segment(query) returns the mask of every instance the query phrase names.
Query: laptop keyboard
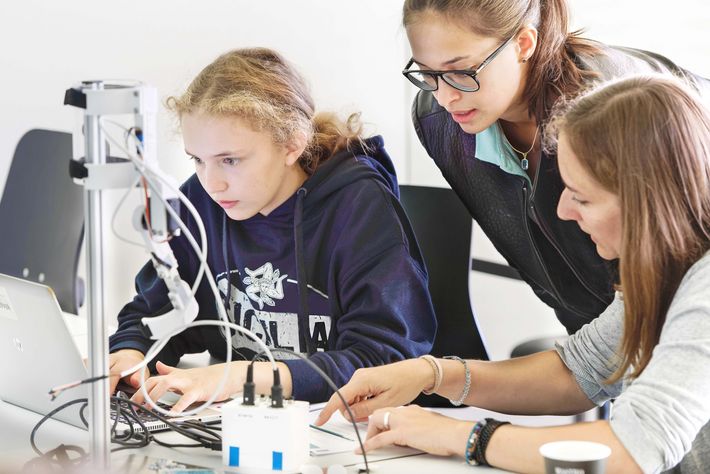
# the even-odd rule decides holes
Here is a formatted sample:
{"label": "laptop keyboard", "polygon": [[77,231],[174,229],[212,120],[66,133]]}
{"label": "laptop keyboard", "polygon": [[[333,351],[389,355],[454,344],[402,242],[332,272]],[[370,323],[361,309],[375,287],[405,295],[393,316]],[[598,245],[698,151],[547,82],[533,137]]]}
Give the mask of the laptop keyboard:
{"label": "laptop keyboard", "polygon": [[[112,427],[118,417],[117,434],[122,435],[130,431],[131,424],[133,433],[138,434],[142,433],[143,429],[140,425],[137,420],[141,421],[149,432],[160,431],[168,429],[170,427],[149,412],[158,413],[148,405],[144,405],[144,409],[140,409],[126,403],[121,403],[122,416],[117,415],[114,402],[111,406],[110,420]],[[157,401],[157,406],[165,410],[171,410],[171,405]],[[162,415],[170,419],[170,415]]]}
{"label": "laptop keyboard", "polygon": [[[157,421],[159,419],[142,409],[134,407],[135,413],[133,413],[127,405],[123,405],[122,409],[128,413],[130,417],[136,417],[143,422]],[[161,402],[157,402],[157,406],[165,410],[170,410],[171,406],[167,404]],[[114,408],[112,406],[111,413],[111,420],[114,421],[117,415]],[[158,413],[148,405],[146,405],[145,409],[153,413]],[[161,415],[168,418],[172,417],[169,415]],[[127,422],[124,418],[118,421],[122,421]]]}

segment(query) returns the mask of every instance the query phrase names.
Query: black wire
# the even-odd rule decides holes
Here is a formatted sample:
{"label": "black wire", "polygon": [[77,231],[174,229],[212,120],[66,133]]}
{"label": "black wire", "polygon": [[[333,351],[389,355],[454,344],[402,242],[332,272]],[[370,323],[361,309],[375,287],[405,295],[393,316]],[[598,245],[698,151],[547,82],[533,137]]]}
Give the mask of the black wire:
{"label": "black wire", "polygon": [[[147,446],[152,442],[166,447],[175,448],[202,447],[214,450],[221,449],[221,436],[217,433],[213,423],[207,424],[193,420],[178,423],[174,423],[168,418],[147,408],[127,398],[123,393],[118,396],[112,396],[111,401],[114,408],[114,421],[111,431],[113,443],[119,445],[110,452],[131,449],[137,449]],[[42,418],[33,428],[30,435],[30,445],[39,457],[29,460],[23,467],[24,472],[40,472],[45,473],[57,468],[64,473],[68,469],[78,467],[89,460],[89,455],[81,447],[61,444],[51,451],[43,452],[36,445],[35,438],[40,427],[57,413],[73,405],[82,403],[79,413],[83,423],[88,429],[88,423],[84,415],[84,411],[88,405],[86,397],[70,401],[54,409]],[[177,433],[195,441],[195,444],[179,443],[169,443],[156,439],[147,427],[140,415],[141,412],[146,414],[160,421]],[[120,437],[116,434],[118,419],[124,419],[129,428],[127,434]],[[79,456],[75,458],[68,457],[71,451]],[[138,433],[135,428],[135,423],[141,428],[142,432]]]}
{"label": "black wire", "polygon": [[[220,438],[220,436],[215,430],[208,427],[210,425],[215,423],[209,422],[199,422],[195,420],[188,420],[181,422],[182,427],[186,426],[203,431],[212,435],[216,438]],[[215,420],[220,423],[221,423],[221,420]]]}
{"label": "black wire", "polygon": [[[117,448],[113,451],[123,449],[143,447],[150,443],[150,434],[139,415],[131,404],[127,403],[130,413],[126,413],[121,403],[130,399],[122,392],[118,392],[116,396],[111,399],[116,402],[116,407],[114,411],[115,421],[121,417],[125,420],[129,428],[127,433],[120,437],[116,437],[115,424],[111,431],[112,435],[112,442],[119,444],[123,448]],[[130,421],[133,420],[143,429],[139,438],[134,428],[134,423]],[[135,437],[140,440],[137,442],[128,442]]]}
{"label": "black wire", "polygon": [[[134,408],[134,414],[136,409],[164,423],[172,430],[199,443],[199,445],[192,445],[189,447],[205,447],[211,449],[218,443],[221,445],[221,437],[211,429],[204,427],[194,421],[187,427],[210,434],[207,436],[194,432],[189,429],[183,427],[184,422],[177,423],[173,422],[168,418],[145,407],[129,399],[121,398],[120,401]],[[164,446],[173,447],[187,447],[184,445],[173,445],[169,443],[162,442],[158,442],[146,427],[139,416],[131,417],[140,425],[147,441],[155,441]],[[121,408],[123,416],[126,416],[125,410]]]}
{"label": "black wire", "polygon": [[[306,356],[288,349],[280,348],[270,348],[270,353],[280,352],[293,355],[303,360],[320,375],[338,396],[349,414],[351,422],[355,430],[355,432],[362,454],[366,473],[370,472],[366,454],[362,440],[353,414],[348,404],[333,381],[325,372]],[[253,365],[256,360],[263,355],[265,355],[265,351],[263,350],[253,356],[250,364]]]}
{"label": "black wire", "polygon": [[155,252],[151,252],[151,256],[161,265],[167,268],[167,269],[171,269],[172,268],[171,265],[170,265],[159,257]]}
{"label": "black wire", "polygon": [[[159,445],[172,448],[197,448],[202,447],[214,450],[220,449],[222,440],[221,436],[206,424],[192,420],[178,423],[173,422],[167,417],[129,399],[121,393],[117,396],[112,396],[111,400],[115,405],[114,413],[115,417],[111,432],[112,436],[112,443],[120,445],[111,452],[129,449],[143,448],[153,442]],[[38,454],[39,458],[29,461],[24,467],[32,467],[35,463],[42,462],[58,464],[62,468],[68,462],[75,465],[80,465],[88,460],[88,455],[79,446],[66,446],[62,444],[54,450],[44,453],[37,448],[35,441],[35,436],[40,427],[50,418],[60,411],[70,406],[81,403],[80,416],[84,425],[89,426],[83,413],[89,401],[85,398],[70,401],[56,408],[43,417],[33,428],[30,437],[30,442],[33,450]],[[327,374],[313,362],[303,355],[287,349],[275,348],[270,352],[280,352],[293,355],[305,361],[322,377],[334,392],[338,394],[350,417],[362,454],[365,466],[365,472],[370,472],[368,463],[362,440],[353,414],[341,393]],[[160,421],[172,430],[185,437],[193,440],[196,444],[183,444],[169,443],[157,439],[146,426],[140,416],[141,412]],[[121,437],[116,437],[116,429],[119,418],[123,418],[129,427],[128,434]],[[79,457],[75,459],[69,459],[66,455],[66,451],[73,451],[78,453]],[[65,461],[61,462],[50,457],[61,452]],[[254,355],[251,361],[251,365],[265,353],[263,351]],[[142,431],[139,438],[133,423],[138,425]],[[94,377],[85,381],[95,381],[106,377]],[[215,420],[210,426],[220,422]],[[134,443],[128,440],[137,439]]]}
{"label": "black wire", "polygon": [[[55,469],[51,466],[56,466],[59,472],[65,473],[68,472],[74,472],[73,469],[82,465],[88,457],[83,448],[76,446],[60,444],[58,447],[50,451],[39,457],[32,459],[25,463],[22,469],[23,472],[28,472],[45,474]],[[73,459],[68,454],[73,452],[79,456]]]}
{"label": "black wire", "polygon": [[[30,443],[32,448],[38,456],[38,457],[27,462],[23,467],[24,472],[42,463],[46,468],[56,464],[61,470],[65,470],[70,466],[79,466],[88,459],[86,452],[79,446],[61,444],[56,448],[50,451],[43,453],[37,446],[35,442],[35,437],[40,427],[57,413],[75,404],[83,403],[80,413],[83,423],[86,419],[81,415],[88,402],[86,398],[72,400],[63,404],[51,411],[40,420],[33,428],[30,435]],[[68,451],[77,453],[79,456],[72,460],[67,454]],[[55,455],[60,459],[54,459]]]}
{"label": "black wire", "polygon": [[114,414],[115,412],[113,423],[110,431],[111,433],[115,433],[118,423],[118,422],[123,415],[119,405],[119,401],[116,399],[112,398],[111,401],[115,403]]}
{"label": "black wire", "polygon": [[74,383],[69,386],[66,386],[57,390],[53,389],[48,392],[51,397],[51,401],[53,401],[64,391],[71,388],[88,383],[92,383],[104,379],[105,379],[110,377],[114,375],[106,374],[87,378]]}
{"label": "black wire", "polygon": [[45,453],[41,452],[37,447],[35,442],[35,438],[36,434],[39,429],[48,419],[52,418],[55,414],[64,409],[70,406],[81,403],[88,403],[88,398],[81,398],[70,401],[56,408],[51,411],[46,415],[34,426],[30,435],[30,443],[32,448],[39,456],[43,456]]}
{"label": "black wire", "polygon": [[[134,424],[129,422],[128,425],[129,429],[127,433],[125,434],[123,438],[119,439],[121,441],[131,439],[137,434],[134,428]],[[129,408],[132,416],[136,419],[138,419],[139,423],[143,423],[140,419],[138,414],[133,406],[129,404]],[[119,396],[123,398],[129,398],[122,392],[118,392]],[[145,433],[145,429],[143,432]]]}
{"label": "black wire", "polygon": [[85,416],[85,410],[88,406],[88,402],[81,406],[79,413],[80,417],[81,420],[84,425],[84,426],[88,427],[88,422]]}

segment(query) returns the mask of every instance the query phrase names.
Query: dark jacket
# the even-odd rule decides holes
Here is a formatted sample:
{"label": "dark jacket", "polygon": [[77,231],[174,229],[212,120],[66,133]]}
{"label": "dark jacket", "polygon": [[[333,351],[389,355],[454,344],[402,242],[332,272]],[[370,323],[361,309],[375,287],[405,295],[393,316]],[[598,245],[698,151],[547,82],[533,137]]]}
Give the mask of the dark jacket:
{"label": "dark jacket", "polygon": [[[209,197],[194,175],[181,188],[197,209],[205,225],[208,242],[208,263],[224,298],[229,293],[228,314],[231,320],[257,334],[269,347],[284,347],[307,355],[340,386],[345,385],[357,368],[384,364],[429,353],[437,325],[427,287],[426,270],[411,227],[398,200],[398,189],[394,168],[378,136],[366,141],[367,148],[339,153],[322,164],[298,192],[267,216],[259,215],[239,222],[227,218],[222,208]],[[131,348],[146,352],[151,343],[141,332],[140,318],[161,313],[170,308],[164,285],[149,262],[136,277],[137,296],[118,314],[119,329],[110,339],[110,351]],[[216,358],[225,359],[225,342],[219,328],[204,326],[189,329],[174,338],[158,358],[167,364],[175,364],[183,354],[209,350]],[[293,397],[310,401],[324,401],[332,394],[329,387],[305,361],[274,353],[288,365],[293,379]],[[190,284],[194,283],[199,261],[183,236],[170,241],[183,279]],[[204,279],[196,295],[200,307],[198,319],[216,319],[214,297]],[[232,339],[236,360],[251,358],[259,348],[253,341],[237,334]],[[198,235],[194,220],[183,210],[182,217],[194,235]],[[227,241],[226,256],[222,244]]]}
{"label": "dark jacket", "polygon": [[[497,166],[476,158],[476,136],[465,132],[437,102],[430,92],[420,91],[415,99],[412,112],[415,129],[421,142],[448,182],[493,244],[510,265],[516,269],[541,300],[554,309],[560,321],[571,334],[599,315],[613,299],[612,283],[615,278],[613,264],[600,258],[592,241],[573,221],[562,221],[557,217],[556,207],[564,187],[559,174],[555,157],[543,154],[531,188],[525,178],[507,173]],[[662,56],[628,48],[609,47],[599,44],[604,53],[593,57],[581,57],[577,60],[582,67],[599,73],[599,81],[634,73],[671,73],[685,80],[702,93],[708,91],[708,81],[684,71]]]}

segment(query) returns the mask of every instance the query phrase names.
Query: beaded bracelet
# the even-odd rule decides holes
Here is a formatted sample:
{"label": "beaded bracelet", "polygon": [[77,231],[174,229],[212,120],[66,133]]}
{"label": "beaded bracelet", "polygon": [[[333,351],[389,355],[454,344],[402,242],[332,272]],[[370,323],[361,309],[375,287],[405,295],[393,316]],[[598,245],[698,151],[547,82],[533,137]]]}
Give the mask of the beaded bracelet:
{"label": "beaded bracelet", "polygon": [[501,426],[510,423],[496,420],[491,418],[486,418],[484,426],[481,429],[478,435],[478,439],[474,450],[473,457],[478,465],[489,466],[485,456],[485,452],[494,432]]}
{"label": "beaded bracelet", "polygon": [[457,400],[450,400],[451,404],[455,406],[459,406],[463,404],[468,396],[470,388],[471,382],[471,376],[469,367],[466,361],[457,356],[445,356],[444,359],[456,360],[460,362],[464,365],[465,371],[465,379],[464,386],[462,392],[460,396]]}
{"label": "beaded bracelet", "polygon": [[467,464],[477,466],[475,465],[479,465],[475,457],[476,448],[478,443],[479,436],[482,429],[485,425],[485,423],[479,420],[473,427],[470,433],[468,438],[464,455]]}
{"label": "beaded bracelet", "polygon": [[435,375],[435,380],[434,384],[431,388],[427,390],[423,390],[422,393],[426,395],[430,395],[436,392],[439,388],[441,384],[443,376],[443,372],[441,367],[437,359],[430,355],[423,355],[423,356],[418,357],[427,361],[430,365]]}

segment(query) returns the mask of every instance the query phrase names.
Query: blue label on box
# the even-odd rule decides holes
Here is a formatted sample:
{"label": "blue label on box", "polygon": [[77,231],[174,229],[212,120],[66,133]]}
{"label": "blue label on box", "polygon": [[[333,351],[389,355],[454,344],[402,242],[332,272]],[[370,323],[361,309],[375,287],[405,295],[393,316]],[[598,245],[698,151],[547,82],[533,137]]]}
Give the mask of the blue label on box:
{"label": "blue label on box", "polygon": [[272,452],[272,470],[282,470],[283,468],[283,453],[281,452],[274,452],[276,451]]}
{"label": "blue label on box", "polygon": [[239,466],[239,447],[230,446],[229,451],[229,466]]}

